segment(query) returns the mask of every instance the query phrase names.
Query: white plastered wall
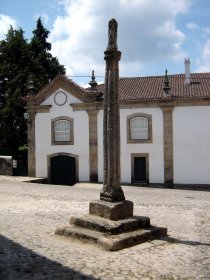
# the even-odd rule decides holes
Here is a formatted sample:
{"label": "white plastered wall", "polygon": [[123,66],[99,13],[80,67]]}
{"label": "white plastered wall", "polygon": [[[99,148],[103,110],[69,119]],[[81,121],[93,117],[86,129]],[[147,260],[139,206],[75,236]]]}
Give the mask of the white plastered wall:
{"label": "white plastered wall", "polygon": [[173,126],[174,134],[173,132],[174,146],[174,183],[179,184],[210,184],[210,106],[193,106],[191,107],[176,107],[173,112]]}
{"label": "white plastered wall", "polygon": [[[161,108],[140,108],[138,109],[122,109],[120,110],[121,150],[121,179],[122,183],[131,183],[131,153],[148,153],[149,157],[149,183],[164,183],[164,170],[163,147],[163,116]],[[127,143],[127,116],[135,113],[144,113],[152,115],[152,143],[130,144]],[[98,115],[98,159],[99,181],[102,182],[103,180],[103,122],[103,111],[101,110]]]}
{"label": "white plastered wall", "polygon": [[[52,106],[49,113],[37,113],[35,120],[36,123],[35,128],[36,157],[36,177],[47,177],[48,172],[47,167],[47,156],[51,154],[58,153],[68,153],[79,156],[79,168],[78,173],[79,177],[79,181],[89,181],[89,125],[88,116],[85,111],[73,111],[73,107],[68,104],[79,103],[80,101],[67,92],[67,102],[63,106],[59,106],[55,104],[54,100],[54,96],[57,92],[61,90],[65,92],[64,90],[60,89],[53,94],[42,103],[42,105],[50,105]],[[55,118],[62,116],[66,116],[74,119],[74,145],[51,145],[51,120]]]}

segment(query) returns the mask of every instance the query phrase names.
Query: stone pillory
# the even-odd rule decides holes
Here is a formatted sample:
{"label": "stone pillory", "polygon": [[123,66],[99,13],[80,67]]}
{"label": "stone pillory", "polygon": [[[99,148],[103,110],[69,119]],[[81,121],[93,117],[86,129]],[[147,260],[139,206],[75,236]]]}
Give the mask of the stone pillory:
{"label": "stone pillory", "polygon": [[89,215],[84,215],[80,217],[71,217],[70,222],[70,226],[56,229],[55,234],[93,241],[106,250],[115,251],[157,238],[157,237],[167,235],[167,229],[150,225],[150,219],[147,217],[138,216],[133,216],[133,202],[125,199],[123,191],[121,187],[120,164],[120,132],[119,109],[119,68],[118,63],[122,53],[118,51],[117,42],[117,23],[115,19],[109,20],[108,35],[108,45],[105,52],[106,70],[105,77],[104,112],[103,134],[104,140],[104,181],[102,190],[100,194],[100,200],[90,202],[89,207]]}

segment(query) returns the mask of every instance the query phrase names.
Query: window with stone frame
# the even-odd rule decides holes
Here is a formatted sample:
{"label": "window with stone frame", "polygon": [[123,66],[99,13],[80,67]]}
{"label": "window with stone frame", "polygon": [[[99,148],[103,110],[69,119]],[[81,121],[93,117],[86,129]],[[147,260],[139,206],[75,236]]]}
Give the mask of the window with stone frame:
{"label": "window with stone frame", "polygon": [[137,114],[133,114],[127,117],[127,127],[128,143],[151,143],[152,141],[152,116],[148,114],[139,113]]}
{"label": "window with stone frame", "polygon": [[51,125],[52,137],[52,145],[72,145],[74,142],[73,123],[73,119],[68,117],[57,117],[59,118],[52,119]]}

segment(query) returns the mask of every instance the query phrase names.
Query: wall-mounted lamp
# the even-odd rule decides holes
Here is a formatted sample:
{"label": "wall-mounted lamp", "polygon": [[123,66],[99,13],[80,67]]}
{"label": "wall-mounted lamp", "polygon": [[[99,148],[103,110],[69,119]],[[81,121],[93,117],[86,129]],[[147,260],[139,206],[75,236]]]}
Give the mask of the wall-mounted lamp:
{"label": "wall-mounted lamp", "polygon": [[25,112],[24,114],[24,118],[30,125],[32,121],[32,120],[29,114],[27,113],[29,112]]}

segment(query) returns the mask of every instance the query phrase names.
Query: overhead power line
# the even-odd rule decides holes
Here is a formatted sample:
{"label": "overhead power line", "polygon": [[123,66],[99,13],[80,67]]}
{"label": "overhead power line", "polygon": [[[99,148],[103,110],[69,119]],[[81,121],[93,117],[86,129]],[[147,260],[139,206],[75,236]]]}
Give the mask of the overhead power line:
{"label": "overhead power line", "polygon": [[[82,77],[87,78],[91,78],[91,75],[64,75],[70,78],[72,77],[75,78],[84,78]],[[23,73],[21,74],[25,73],[23,74],[27,73],[24,71],[18,72],[18,73],[14,71],[10,71],[8,72],[0,73],[0,75],[8,75],[8,76],[15,73],[19,74]],[[100,78],[104,78],[104,76],[95,75],[95,77]],[[55,75],[48,75],[48,77],[55,77]],[[36,74],[36,76],[44,76],[41,74]]]}

